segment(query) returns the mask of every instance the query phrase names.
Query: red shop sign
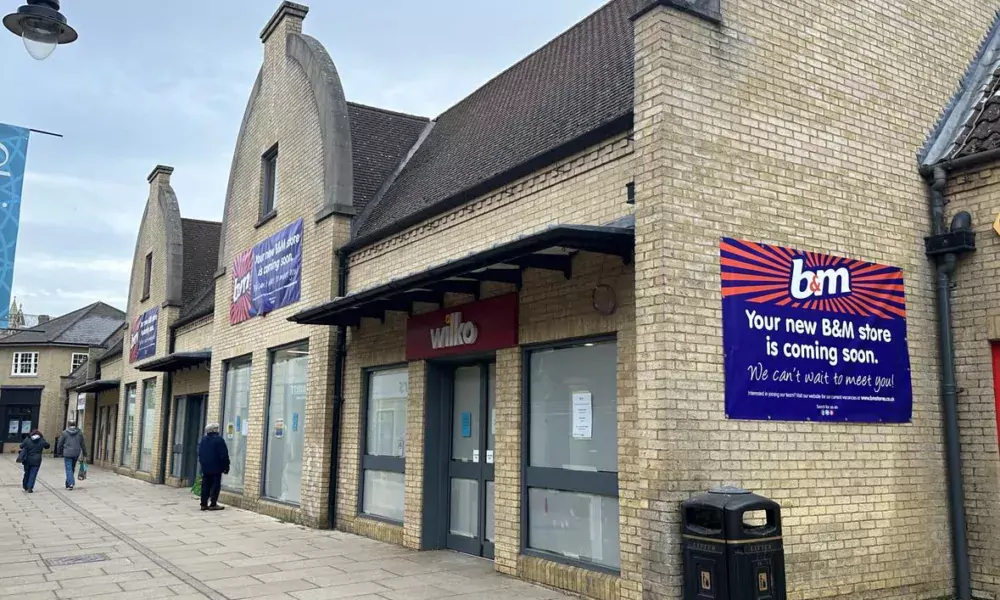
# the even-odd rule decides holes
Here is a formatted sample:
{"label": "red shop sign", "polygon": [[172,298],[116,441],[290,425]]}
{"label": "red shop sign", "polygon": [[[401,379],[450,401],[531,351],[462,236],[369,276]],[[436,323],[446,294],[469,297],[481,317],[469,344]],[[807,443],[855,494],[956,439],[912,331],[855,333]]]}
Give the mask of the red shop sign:
{"label": "red shop sign", "polygon": [[407,324],[406,345],[406,360],[418,360],[486,351],[516,346],[518,342],[518,322],[517,318],[518,298],[516,292],[501,296],[410,317]]}

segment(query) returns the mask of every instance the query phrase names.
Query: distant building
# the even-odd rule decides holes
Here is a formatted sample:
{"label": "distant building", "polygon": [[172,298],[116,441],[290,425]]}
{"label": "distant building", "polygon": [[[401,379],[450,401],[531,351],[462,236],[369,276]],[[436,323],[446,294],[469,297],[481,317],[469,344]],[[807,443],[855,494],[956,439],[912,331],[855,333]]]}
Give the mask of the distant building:
{"label": "distant building", "polygon": [[98,302],[56,318],[42,320],[34,327],[13,331],[0,339],[0,420],[5,453],[12,451],[32,429],[37,428],[51,441],[64,426],[67,419],[63,379],[86,363],[95,349],[103,349],[124,324],[124,312],[104,303]]}

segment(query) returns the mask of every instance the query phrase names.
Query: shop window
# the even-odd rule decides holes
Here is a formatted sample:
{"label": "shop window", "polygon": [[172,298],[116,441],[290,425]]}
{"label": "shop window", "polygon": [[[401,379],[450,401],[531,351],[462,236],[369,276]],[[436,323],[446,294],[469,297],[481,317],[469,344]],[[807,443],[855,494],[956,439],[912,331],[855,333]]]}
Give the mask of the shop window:
{"label": "shop window", "polygon": [[15,352],[13,356],[12,372],[12,376],[37,376],[38,372],[38,362],[39,356],[38,352]]}
{"label": "shop window", "polygon": [[617,350],[615,341],[594,341],[565,346],[533,350],[528,353],[528,455],[525,476],[528,516],[525,551],[573,564],[610,570],[620,569],[619,530],[617,404]]}
{"label": "shop window", "polygon": [[123,433],[123,444],[121,456],[121,465],[132,468],[132,456],[135,427],[136,397],[136,384],[129,384],[126,388],[125,429]]}
{"label": "shop window", "polygon": [[153,256],[151,252],[146,255],[144,265],[143,284],[143,288],[141,300],[143,301],[148,299],[150,295]]}
{"label": "shop window", "polygon": [[268,419],[266,437],[266,450],[263,495],[268,498],[291,504],[300,504],[303,459],[304,435],[306,423],[307,370],[309,354],[307,343],[271,352],[268,404]]}
{"label": "shop window", "polygon": [[224,363],[224,398],[222,426],[223,432],[230,455],[231,466],[230,473],[223,475],[222,484],[226,489],[238,492],[243,492],[247,441],[250,431],[249,415],[250,381],[252,364],[250,358],[244,358]]}
{"label": "shop window", "polygon": [[408,396],[408,372],[406,367],[367,371],[364,416],[363,439],[361,513],[394,522],[402,522],[404,518],[406,408]]}
{"label": "shop window", "polygon": [[151,473],[152,463],[152,456],[155,443],[157,419],[156,408],[157,410],[156,393],[156,379],[150,379],[142,382],[142,414],[138,471],[147,473]]}
{"label": "shop window", "polygon": [[277,209],[277,199],[278,191],[277,174],[278,148],[277,143],[262,156],[262,180],[260,214],[260,219],[263,220],[272,215]]}
{"label": "shop window", "polygon": [[88,357],[88,353],[72,353],[71,362],[71,366],[70,373],[75,371],[87,361]]}

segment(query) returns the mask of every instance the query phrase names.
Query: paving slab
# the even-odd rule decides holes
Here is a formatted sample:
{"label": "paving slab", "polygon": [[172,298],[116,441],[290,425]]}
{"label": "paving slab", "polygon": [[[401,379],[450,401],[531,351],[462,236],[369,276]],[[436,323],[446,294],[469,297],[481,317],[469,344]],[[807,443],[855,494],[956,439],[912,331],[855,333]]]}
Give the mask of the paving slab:
{"label": "paving slab", "polygon": [[234,508],[218,513],[204,514],[189,490],[150,485],[95,466],[73,491],[64,491],[61,470],[46,460],[33,495],[20,490],[21,470],[10,455],[0,457],[0,531],[14,532],[0,541],[0,598],[126,600],[243,600],[303,600],[326,599],[369,600],[432,600],[458,598],[473,600],[563,600],[570,596],[495,573],[489,561],[448,551],[417,552],[339,531],[312,530]]}

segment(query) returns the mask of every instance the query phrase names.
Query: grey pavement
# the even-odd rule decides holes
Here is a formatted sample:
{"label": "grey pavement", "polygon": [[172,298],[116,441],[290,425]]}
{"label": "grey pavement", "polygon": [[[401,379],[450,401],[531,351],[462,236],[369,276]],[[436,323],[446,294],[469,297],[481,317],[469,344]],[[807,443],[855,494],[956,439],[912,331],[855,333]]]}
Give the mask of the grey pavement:
{"label": "grey pavement", "polygon": [[32,600],[85,598],[98,600],[193,599],[236,600],[246,598],[273,600],[351,599],[360,600],[431,600],[441,598],[493,599],[554,599],[571,597],[496,573],[490,561],[446,551],[417,552],[350,534],[309,529],[231,507],[221,512],[202,512],[190,491],[151,485],[93,467],[72,492],[64,490],[62,460],[48,458],[44,461],[34,495],[21,491],[21,468],[11,455],[0,456],[0,599],[29,596]]}

